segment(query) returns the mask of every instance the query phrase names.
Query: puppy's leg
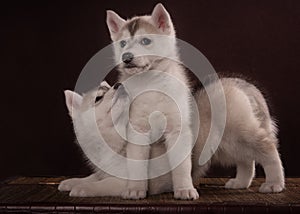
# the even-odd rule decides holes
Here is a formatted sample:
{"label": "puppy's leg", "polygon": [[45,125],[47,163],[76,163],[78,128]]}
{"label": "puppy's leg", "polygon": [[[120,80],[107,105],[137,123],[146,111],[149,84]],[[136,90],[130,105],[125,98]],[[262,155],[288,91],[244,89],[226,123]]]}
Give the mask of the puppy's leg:
{"label": "puppy's leg", "polygon": [[60,191],[71,191],[71,189],[75,186],[80,184],[84,182],[94,182],[99,180],[98,173],[95,173],[83,178],[73,178],[64,180],[59,184],[58,189]]}
{"label": "puppy's leg", "polygon": [[100,181],[90,182],[83,182],[75,186],[73,186],[71,190],[69,195],[72,197],[87,197],[108,196],[121,196],[121,193],[125,190],[127,181],[126,180],[115,177],[108,177]]}
{"label": "puppy's leg", "polygon": [[246,161],[245,159],[245,161],[237,163],[237,171],[236,178],[232,179],[231,179],[225,184],[225,188],[232,189],[239,189],[248,188],[250,185],[254,176],[255,172],[255,162],[253,161]]}
{"label": "puppy's leg", "polygon": [[128,171],[128,181],[126,190],[122,193],[122,197],[125,199],[141,199],[146,197],[147,190],[148,186],[148,182],[147,179],[145,179],[137,180],[140,178],[147,178],[148,172],[148,161],[150,149],[150,145],[137,145],[132,143],[128,143],[126,149],[126,155],[128,159],[132,159],[132,161],[128,162],[127,161]]}
{"label": "puppy's leg", "polygon": [[283,168],[282,165],[278,151],[274,142],[269,142],[265,144],[267,146],[261,147],[262,151],[258,154],[257,161],[263,166],[265,173],[266,177],[266,181],[260,186],[259,191],[263,193],[272,193],[280,192],[284,189],[285,185]]}
{"label": "puppy's leg", "polygon": [[[179,199],[196,199],[200,197],[196,189],[194,188],[191,175],[192,163],[191,157],[192,143],[193,137],[191,132],[187,129],[179,133],[169,133],[166,137],[166,142],[168,153],[168,158],[170,163],[171,169],[177,161],[178,164],[178,158],[180,158],[179,161],[180,164],[172,170],[172,178],[174,194],[174,198]],[[180,146],[173,145],[178,143]]]}

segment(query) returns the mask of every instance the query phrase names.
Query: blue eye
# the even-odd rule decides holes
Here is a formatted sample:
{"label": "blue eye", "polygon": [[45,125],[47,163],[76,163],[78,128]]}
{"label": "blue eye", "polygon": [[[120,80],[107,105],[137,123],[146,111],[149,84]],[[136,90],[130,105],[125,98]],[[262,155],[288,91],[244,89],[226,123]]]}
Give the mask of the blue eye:
{"label": "blue eye", "polygon": [[120,45],[122,49],[123,48],[126,46],[127,42],[125,40],[121,40],[123,41],[120,41]]}
{"label": "blue eye", "polygon": [[152,41],[148,38],[144,38],[141,40],[141,44],[144,45],[149,45]]}

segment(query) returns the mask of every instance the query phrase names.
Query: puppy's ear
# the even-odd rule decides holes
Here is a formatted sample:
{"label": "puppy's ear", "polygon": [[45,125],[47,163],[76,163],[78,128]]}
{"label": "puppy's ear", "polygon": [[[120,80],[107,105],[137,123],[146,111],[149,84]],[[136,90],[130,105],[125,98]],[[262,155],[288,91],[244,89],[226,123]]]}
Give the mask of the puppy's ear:
{"label": "puppy's ear", "polygon": [[119,16],[118,14],[111,10],[107,10],[107,16],[106,20],[108,28],[109,28],[110,34],[112,40],[115,41],[117,37],[117,35],[120,31],[121,29],[124,25],[126,21]]}
{"label": "puppy's ear", "polygon": [[160,3],[158,3],[154,8],[151,17],[153,21],[155,26],[163,32],[167,34],[170,34],[174,32],[173,25],[169,14],[162,4]]}
{"label": "puppy's ear", "polygon": [[69,113],[71,116],[72,118],[73,116],[73,110],[78,110],[80,107],[82,103],[82,96],[78,94],[75,92],[69,90],[65,90],[64,92],[66,101],[66,103]]}
{"label": "puppy's ear", "polygon": [[105,81],[102,81],[100,84],[100,86],[104,86],[110,88],[112,87]]}

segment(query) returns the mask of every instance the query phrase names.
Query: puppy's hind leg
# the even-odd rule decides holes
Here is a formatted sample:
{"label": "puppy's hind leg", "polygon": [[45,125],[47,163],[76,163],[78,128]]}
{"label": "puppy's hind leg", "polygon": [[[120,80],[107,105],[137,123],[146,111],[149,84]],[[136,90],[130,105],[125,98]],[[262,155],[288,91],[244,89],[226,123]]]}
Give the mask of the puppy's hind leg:
{"label": "puppy's hind leg", "polygon": [[276,147],[276,142],[273,141],[269,139],[265,139],[264,145],[266,145],[260,149],[262,150],[257,154],[257,162],[261,164],[265,172],[266,177],[266,181],[260,186],[259,191],[263,193],[273,193],[280,192],[284,189],[285,185],[284,173],[282,165],[278,151]]}
{"label": "puppy's hind leg", "polygon": [[225,188],[230,189],[242,189],[247,188],[250,186],[255,173],[255,162],[250,160],[250,161],[245,160],[237,163],[237,173],[235,178],[231,179],[225,184]]}

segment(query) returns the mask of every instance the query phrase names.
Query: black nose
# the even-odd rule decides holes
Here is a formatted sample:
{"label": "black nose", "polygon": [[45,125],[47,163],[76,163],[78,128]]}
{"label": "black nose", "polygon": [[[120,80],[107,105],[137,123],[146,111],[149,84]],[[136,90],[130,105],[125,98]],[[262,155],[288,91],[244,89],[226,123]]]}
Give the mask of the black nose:
{"label": "black nose", "polygon": [[123,85],[120,83],[116,83],[113,87],[115,90],[119,88],[119,86]]}
{"label": "black nose", "polygon": [[122,57],[122,61],[125,63],[129,63],[133,60],[134,56],[131,52],[127,52],[123,54]]}

